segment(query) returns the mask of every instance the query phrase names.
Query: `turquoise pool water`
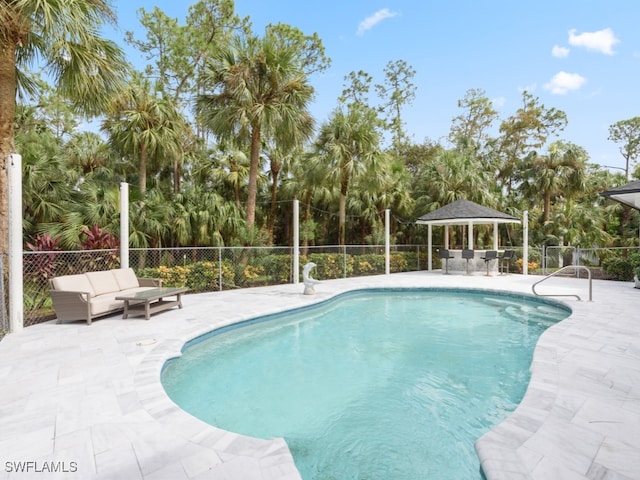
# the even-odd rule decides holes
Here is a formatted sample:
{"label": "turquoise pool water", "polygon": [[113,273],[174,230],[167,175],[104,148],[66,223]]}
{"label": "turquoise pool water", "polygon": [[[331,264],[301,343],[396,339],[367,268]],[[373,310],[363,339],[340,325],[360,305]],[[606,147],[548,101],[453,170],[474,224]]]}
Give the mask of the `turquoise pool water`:
{"label": "turquoise pool water", "polygon": [[533,349],[542,331],[569,314],[569,309],[523,296],[495,294],[482,291],[425,290],[372,290],[347,294],[319,306],[250,322],[240,328],[230,328],[190,343],[181,358],[167,362],[161,379],[169,396],[186,411],[211,424],[235,432],[262,438],[285,437],[304,480],[389,479],[481,479],[481,473],[472,443],[515,409],[526,389]]}

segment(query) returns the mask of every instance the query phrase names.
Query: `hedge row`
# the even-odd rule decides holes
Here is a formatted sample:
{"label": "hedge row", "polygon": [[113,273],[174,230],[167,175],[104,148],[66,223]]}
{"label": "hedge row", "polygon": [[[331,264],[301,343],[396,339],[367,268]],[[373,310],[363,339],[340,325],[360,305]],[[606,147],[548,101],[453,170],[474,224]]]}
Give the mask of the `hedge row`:
{"label": "hedge row", "polygon": [[[234,260],[223,260],[221,267],[219,262],[211,261],[196,262],[191,264],[142,269],[137,272],[138,276],[148,278],[160,278],[165,286],[187,287],[192,292],[216,291],[220,289],[219,280],[222,273],[223,289],[289,283],[291,279],[292,260],[289,255],[275,255],[271,254],[260,257],[246,258],[240,257]],[[317,265],[311,276],[319,280],[371,275],[385,273],[385,256],[380,254],[347,255],[334,253],[318,254],[301,255],[300,260],[301,266],[312,261]],[[417,254],[412,252],[390,254],[390,269],[391,273],[416,270],[418,265]]]}

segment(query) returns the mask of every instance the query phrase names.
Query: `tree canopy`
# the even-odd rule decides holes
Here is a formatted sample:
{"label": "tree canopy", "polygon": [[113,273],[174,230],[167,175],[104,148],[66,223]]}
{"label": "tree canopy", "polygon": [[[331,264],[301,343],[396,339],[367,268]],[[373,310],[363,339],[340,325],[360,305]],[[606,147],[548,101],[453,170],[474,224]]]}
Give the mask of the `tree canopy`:
{"label": "tree canopy", "polygon": [[[250,17],[238,17],[233,0],[199,0],[192,5],[184,22],[169,17],[158,7],[138,12],[144,35],[126,34],[126,41],[144,55],[147,63],[139,70],[127,64],[117,45],[96,35],[103,23],[116,21],[106,1],[23,0],[0,4],[0,152],[3,163],[12,150],[23,154],[25,242],[45,232],[66,248],[78,248],[83,230],[95,225],[118,236],[117,187],[122,180],[132,184],[131,246],[169,246],[291,244],[290,208],[293,199],[302,202],[302,244],[379,243],[384,209],[391,209],[393,242],[423,242],[425,233],[412,225],[415,218],[461,197],[519,216],[528,209],[533,244],[625,245],[637,238],[640,217],[600,197],[599,192],[626,182],[625,176],[612,174],[592,163],[587,151],[562,136],[569,121],[565,112],[524,91],[520,107],[502,117],[481,87],[461,92],[460,113],[451,122],[449,137],[436,141],[408,136],[405,111],[419,93],[412,81],[417,72],[402,58],[386,62],[381,79],[359,69],[346,76],[341,94],[328,119],[314,119],[310,113],[315,80],[332,62],[319,36],[282,23],[268,25],[262,33],[254,32]],[[635,117],[611,124],[608,139],[618,144],[630,178],[640,153],[640,121]],[[0,215],[3,238],[0,247],[6,253],[6,175],[0,181]],[[29,68],[38,57],[45,69],[41,76]],[[96,119],[100,130],[85,128],[87,118]],[[501,242],[520,242],[519,232]]]}

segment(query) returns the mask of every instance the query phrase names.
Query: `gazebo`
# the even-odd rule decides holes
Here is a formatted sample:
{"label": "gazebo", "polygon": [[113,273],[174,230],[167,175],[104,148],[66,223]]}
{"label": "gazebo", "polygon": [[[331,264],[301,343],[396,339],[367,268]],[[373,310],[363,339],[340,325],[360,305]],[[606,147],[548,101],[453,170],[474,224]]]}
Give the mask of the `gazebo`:
{"label": "gazebo", "polygon": [[640,181],[635,181],[624,185],[613,188],[601,193],[601,195],[629,206],[640,211]]}
{"label": "gazebo", "polygon": [[[468,230],[467,240],[469,249],[474,251],[474,265],[484,265],[484,261],[478,262],[485,255],[487,250],[474,250],[473,245],[473,225],[493,225],[493,250],[498,251],[498,224],[515,223],[523,223],[518,218],[489,208],[464,199],[459,199],[441,208],[420,217],[416,220],[416,224],[423,224],[428,226],[428,270],[432,270],[432,229],[434,225],[444,227],[444,249],[449,247],[449,225],[460,225],[467,226]],[[452,270],[463,270],[462,250],[449,250],[452,255]],[[480,269],[474,266],[474,270]]]}

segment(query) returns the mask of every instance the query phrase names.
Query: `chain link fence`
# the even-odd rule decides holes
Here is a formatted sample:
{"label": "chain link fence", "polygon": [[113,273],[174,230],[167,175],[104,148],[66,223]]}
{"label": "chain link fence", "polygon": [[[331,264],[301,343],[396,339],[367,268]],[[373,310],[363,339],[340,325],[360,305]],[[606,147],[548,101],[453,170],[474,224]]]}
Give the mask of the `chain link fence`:
{"label": "chain link fence", "polygon": [[[618,257],[623,258],[640,251],[640,247],[622,247],[600,248],[583,248],[572,246],[547,246],[542,248],[543,254],[542,273],[546,275],[569,265],[585,266],[591,270],[592,278],[609,279],[610,275],[602,268],[607,259],[616,258]],[[577,277],[586,276],[585,272],[577,269],[568,273]]]}
{"label": "chain link fence", "polygon": [[[165,286],[185,286],[192,293],[206,292],[290,283],[295,281],[295,274],[301,282],[301,272],[294,272],[293,247],[183,247],[179,248],[131,249],[129,263],[139,277],[160,278]],[[24,292],[24,325],[28,326],[55,318],[49,291],[49,280],[57,276],[120,268],[120,259],[118,250],[85,250],[81,251],[54,251],[24,252],[23,270]],[[300,268],[309,261],[317,264],[312,276],[320,280],[385,274],[385,245],[346,246],[300,246]],[[576,247],[530,247],[528,253],[529,261],[528,270],[530,274],[546,274],[567,265],[583,265],[595,270],[594,278],[606,278],[598,269],[604,257],[622,254],[619,249],[580,249]],[[428,269],[428,252],[426,246],[412,245],[391,245],[390,250],[390,273],[424,270]],[[6,258],[0,258],[0,303],[2,307],[0,314],[0,339],[9,329],[7,309]],[[516,255],[510,260],[509,272],[522,272],[523,248],[508,246],[500,250],[514,250]],[[433,254],[433,269],[441,268],[439,259]],[[640,251],[637,247],[628,250],[632,252]]]}
{"label": "chain link fence", "polygon": [[[138,277],[160,278],[165,286],[183,286],[189,288],[189,293],[196,293],[291,283],[295,281],[293,267],[293,247],[179,247],[181,248],[129,249],[129,265],[135,270]],[[80,251],[54,251],[24,252],[24,325],[28,326],[55,318],[49,291],[49,280],[57,276],[120,268],[119,250],[85,250]],[[314,276],[319,279],[347,278],[385,273],[385,246],[310,246],[300,248],[300,267],[309,261],[317,264]],[[426,250],[416,245],[395,245],[390,248],[390,272],[414,271],[427,268]],[[302,280],[300,271],[297,280]]]}

